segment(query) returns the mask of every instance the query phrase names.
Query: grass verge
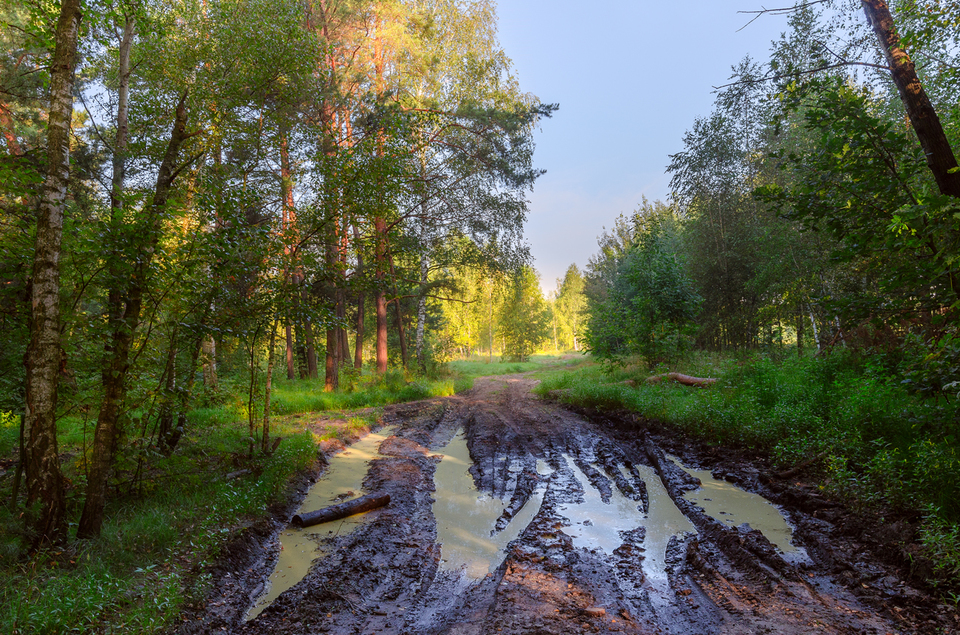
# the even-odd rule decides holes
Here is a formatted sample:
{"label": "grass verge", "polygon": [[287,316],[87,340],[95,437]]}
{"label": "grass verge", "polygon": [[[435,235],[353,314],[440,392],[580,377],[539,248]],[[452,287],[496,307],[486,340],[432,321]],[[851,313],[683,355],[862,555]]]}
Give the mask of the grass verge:
{"label": "grass verge", "polygon": [[[347,441],[374,425],[382,405],[451,394],[470,386],[471,379],[452,376],[436,379],[413,379],[393,370],[381,378],[347,377],[342,392],[324,394],[322,382],[276,380],[272,399],[274,418],[270,435],[284,437],[276,452],[267,456],[257,451],[250,455],[243,381],[223,378],[220,389],[204,396],[205,403],[188,414],[185,433],[172,456],[163,457],[146,438],[127,437],[117,459],[112,498],[100,538],[69,543],[63,547],[28,556],[24,548],[30,540],[22,507],[10,505],[13,475],[14,462],[20,418],[4,415],[0,421],[0,457],[11,457],[0,464],[0,632],[14,635],[76,633],[162,633],[172,631],[184,606],[200,601],[208,586],[204,572],[230,540],[269,514],[269,506],[286,500],[291,477],[308,469],[316,460],[317,444],[329,439]],[[68,511],[72,524],[79,518],[84,488],[84,442],[92,437],[92,421],[79,417],[65,417],[59,422],[61,459],[69,482]],[[293,415],[319,411],[342,411],[365,408],[359,415],[330,416],[330,423],[319,427],[312,418]]]}

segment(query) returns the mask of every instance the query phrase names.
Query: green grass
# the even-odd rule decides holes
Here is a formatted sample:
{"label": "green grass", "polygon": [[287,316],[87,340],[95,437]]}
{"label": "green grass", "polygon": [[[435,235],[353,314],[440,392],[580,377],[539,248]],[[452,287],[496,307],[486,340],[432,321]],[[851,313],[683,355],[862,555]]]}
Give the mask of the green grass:
{"label": "green grass", "polygon": [[[340,393],[323,393],[323,381],[275,379],[272,400],[273,421],[272,436],[284,438],[277,451],[268,457],[257,450],[250,458],[244,379],[223,377],[220,390],[201,396],[202,406],[189,412],[184,436],[172,456],[163,457],[138,437],[140,426],[132,424],[116,462],[115,489],[99,539],[75,542],[30,557],[25,552],[30,539],[21,509],[10,511],[11,473],[0,479],[0,632],[13,634],[106,633],[170,633],[184,606],[202,598],[208,581],[203,572],[229,540],[268,514],[269,505],[285,500],[289,479],[315,462],[317,438],[289,415],[320,411],[347,411],[364,407],[368,411],[358,416],[345,415],[346,423],[331,430],[328,436],[346,438],[373,424],[379,413],[378,407],[397,402],[451,395],[470,386],[472,379],[451,375],[426,380],[392,370],[382,377],[347,376]],[[63,468],[71,484],[68,494],[68,512],[72,531],[79,517],[83,495],[83,448],[91,442],[95,413],[64,415],[58,422],[60,452],[68,458]],[[0,415],[0,458],[13,457],[18,443],[19,417]],[[228,481],[227,474],[247,471]]]}
{"label": "green grass", "polygon": [[[0,561],[0,633],[128,632],[155,633],[167,631],[185,603],[200,595],[204,589],[202,576],[196,575],[229,539],[263,515],[270,504],[284,499],[289,476],[308,467],[315,459],[315,445],[310,434],[279,426],[274,432],[285,437],[274,455],[246,458],[247,439],[238,425],[224,426],[212,424],[191,429],[170,458],[153,457],[142,477],[135,482],[123,482],[133,476],[123,467],[135,465],[130,456],[122,455],[118,461],[120,495],[111,502],[101,536],[26,558],[23,553],[25,533],[18,517],[5,506],[0,514],[0,526],[3,530],[3,557]],[[69,492],[70,517],[76,520],[82,495],[77,486]],[[248,474],[227,481],[225,475],[240,468],[251,470]],[[76,483],[82,482],[82,476],[68,465],[67,476]],[[9,497],[9,479],[4,479],[0,494]]]}
{"label": "green grass", "polygon": [[498,357],[494,357],[492,361],[486,356],[473,356],[449,362],[447,365],[451,372],[460,377],[474,379],[478,377],[520,373],[536,371],[538,376],[559,369],[569,369],[584,363],[584,357],[579,353],[564,354],[533,354],[528,362],[504,362]]}

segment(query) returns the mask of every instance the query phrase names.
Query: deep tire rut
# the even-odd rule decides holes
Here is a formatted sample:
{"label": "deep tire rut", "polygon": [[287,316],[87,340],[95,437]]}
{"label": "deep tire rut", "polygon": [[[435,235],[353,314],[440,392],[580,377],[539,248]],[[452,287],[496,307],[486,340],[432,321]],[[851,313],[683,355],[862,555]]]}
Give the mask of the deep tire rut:
{"label": "deep tire rut", "polygon": [[[613,421],[579,415],[532,396],[534,381],[524,375],[478,379],[474,390],[455,397],[387,408],[383,420],[398,429],[380,448],[382,457],[372,461],[363,488],[391,494],[391,505],[369,514],[367,522],[349,536],[325,539],[326,556],[315,561],[308,575],[248,623],[242,618],[275,562],[275,535],[249,536],[216,572],[220,577],[208,601],[182,624],[180,633],[228,632],[247,635],[323,633],[472,634],[662,633],[667,634],[947,633],[957,625],[956,613],[897,577],[897,571],[877,557],[859,554],[860,565],[914,601],[911,609],[889,606],[882,600],[897,597],[863,582],[861,577],[846,575],[848,562],[832,544],[839,524],[816,517],[817,509],[783,506],[796,529],[793,541],[810,556],[790,564],[759,531],[726,526],[683,497],[684,492],[697,487],[696,481],[665,456],[662,446],[682,443],[645,422]],[[529,525],[508,545],[502,564],[477,581],[443,569],[432,508],[438,453],[462,429],[473,463],[469,469],[478,490],[502,499],[507,505],[492,530],[502,532],[535,496],[543,503]],[[594,487],[605,504],[616,495],[634,501],[644,515],[651,510],[649,488],[640,471],[654,468],[670,497],[698,532],[672,537],[665,550],[662,580],[645,576],[645,559],[651,557],[646,526],[620,531],[621,544],[611,551],[575,545],[564,509],[584,502],[586,488]],[[745,465],[738,481],[759,486],[754,468]],[[570,466],[575,466],[588,480],[582,484]],[[781,489],[777,503],[790,498]]]}

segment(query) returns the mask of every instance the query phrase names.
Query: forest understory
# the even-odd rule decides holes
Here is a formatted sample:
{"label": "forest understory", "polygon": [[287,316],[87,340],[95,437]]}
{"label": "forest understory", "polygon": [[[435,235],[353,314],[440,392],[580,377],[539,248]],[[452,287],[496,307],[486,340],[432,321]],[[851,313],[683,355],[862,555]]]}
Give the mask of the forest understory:
{"label": "forest understory", "polygon": [[[210,573],[213,583],[204,602],[187,609],[179,633],[522,633],[960,633],[960,614],[925,586],[907,562],[913,530],[908,522],[884,522],[854,513],[826,497],[800,474],[785,479],[764,460],[738,451],[701,446],[657,423],[630,415],[576,413],[532,395],[535,380],[524,374],[477,379],[473,390],[451,397],[386,407],[382,420],[389,433],[365,474],[364,491],[390,493],[391,503],[370,513],[350,535],[316,534],[325,556],[314,561],[307,575],[252,619],[247,619],[277,561],[280,536],[306,492],[305,483],[272,520],[257,524],[231,543]],[[491,560],[486,575],[469,566],[452,567],[433,509],[445,484],[439,474],[445,452],[459,437],[466,441],[478,501],[492,497],[503,501],[503,511],[490,528],[492,535],[513,530],[518,536]],[[786,554],[750,525],[720,522],[683,494],[698,489],[700,482],[680,466],[702,470],[775,503],[792,528],[792,552]],[[647,521],[625,529],[621,519],[576,514],[593,498],[594,509],[633,508]],[[654,522],[669,504],[685,517],[672,537]]]}

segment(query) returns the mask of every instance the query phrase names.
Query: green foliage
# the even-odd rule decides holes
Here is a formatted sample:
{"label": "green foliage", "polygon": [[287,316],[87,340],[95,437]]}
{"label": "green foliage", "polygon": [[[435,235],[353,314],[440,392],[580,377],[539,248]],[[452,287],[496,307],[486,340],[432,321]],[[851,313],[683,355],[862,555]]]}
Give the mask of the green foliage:
{"label": "green foliage", "polygon": [[[633,218],[629,241],[611,263],[591,263],[590,274],[594,280],[588,291],[589,313],[586,341],[588,349],[601,359],[616,360],[633,355],[642,355],[651,367],[663,361],[675,360],[689,347],[692,323],[698,312],[701,299],[686,274],[679,239],[678,219],[673,211],[659,203],[651,205],[646,202]],[[605,285],[602,274],[610,281]]]}
{"label": "green foliage", "polygon": [[920,147],[911,130],[898,121],[884,118],[878,99],[868,91],[837,80],[810,81],[801,88],[793,87],[787,95],[788,113],[798,112],[813,143],[802,148],[777,150],[771,154],[785,172],[787,185],[771,184],[758,189],[758,196],[808,228],[829,233],[841,242],[834,255],[845,262],[864,261],[867,273],[874,275],[879,287],[871,294],[869,289],[833,298],[833,302],[848,309],[848,314],[860,318],[894,310],[938,307],[956,302],[954,281],[958,273],[955,255],[960,247],[960,207],[956,201],[938,194],[924,163]]}
{"label": "green foliage", "polygon": [[585,282],[583,275],[575,264],[571,264],[562,280],[557,279],[557,289],[553,307],[559,327],[558,339],[566,349],[580,350],[583,346],[583,330],[587,317],[587,298],[584,292]]}
{"label": "green foliage", "polygon": [[503,354],[503,360],[514,362],[526,362],[548,336],[549,317],[548,308],[540,290],[539,277],[531,267],[524,267],[513,278],[508,297],[500,315],[499,324],[499,331],[505,342]]}

